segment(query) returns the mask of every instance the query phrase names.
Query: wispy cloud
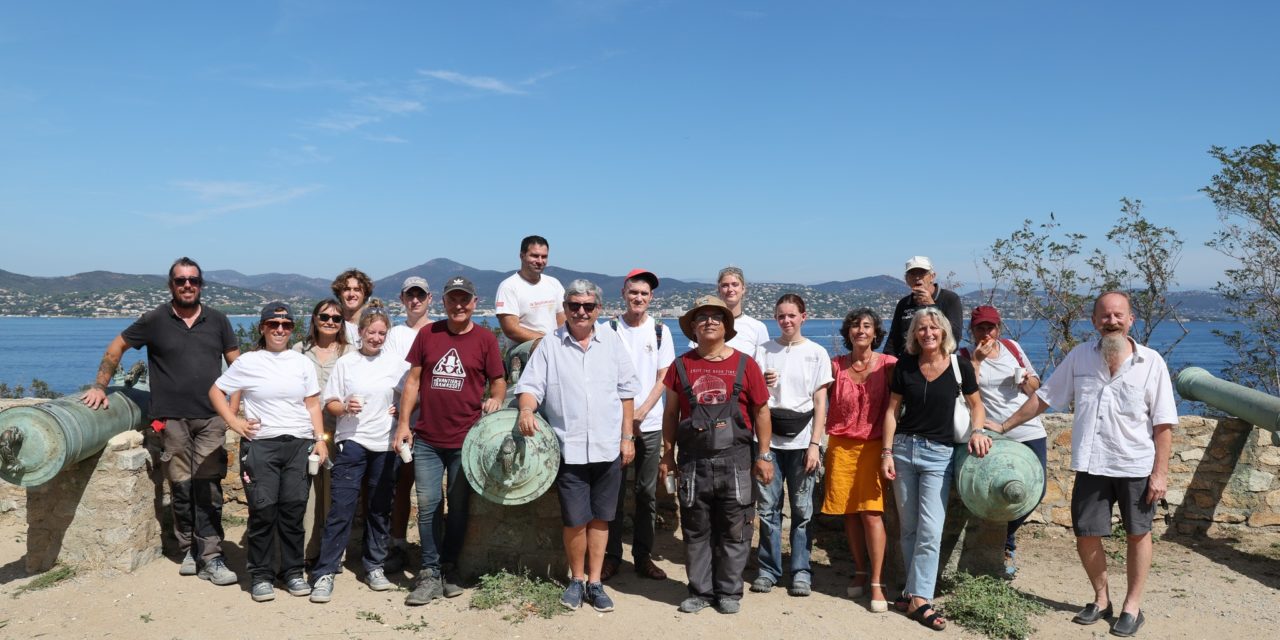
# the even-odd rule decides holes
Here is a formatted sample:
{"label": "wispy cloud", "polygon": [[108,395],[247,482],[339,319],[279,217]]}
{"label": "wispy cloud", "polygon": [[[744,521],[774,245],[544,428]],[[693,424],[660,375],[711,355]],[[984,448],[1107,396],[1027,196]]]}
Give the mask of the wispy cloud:
{"label": "wispy cloud", "polygon": [[362,113],[340,112],[303,122],[307,125],[316,128],[336,132],[351,132],[369,124],[376,123],[382,119],[378,116]]}
{"label": "wispy cloud", "polygon": [[274,148],[269,151],[270,156],[280,163],[293,165],[320,164],[330,162],[332,157],[321,152],[318,146],[310,144],[304,144],[292,149],[286,149]]}
{"label": "wispy cloud", "polygon": [[356,103],[373,110],[394,114],[403,114],[416,112],[424,110],[421,102],[415,100],[384,96],[367,95],[357,99]]}
{"label": "wispy cloud", "polygon": [[410,140],[394,135],[369,135],[364,138],[369,141],[396,144],[407,144]]}
{"label": "wispy cloud", "polygon": [[172,185],[205,205],[190,211],[143,214],[148,218],[169,226],[185,226],[234,212],[262,208],[280,204],[302,197],[321,188],[317,185],[287,187],[250,182],[186,180],[176,182]]}
{"label": "wispy cloud", "polygon": [[418,74],[453,84],[484,91],[503,94],[519,95],[527,92],[494,77],[466,75],[458,72],[446,70],[419,70]]}

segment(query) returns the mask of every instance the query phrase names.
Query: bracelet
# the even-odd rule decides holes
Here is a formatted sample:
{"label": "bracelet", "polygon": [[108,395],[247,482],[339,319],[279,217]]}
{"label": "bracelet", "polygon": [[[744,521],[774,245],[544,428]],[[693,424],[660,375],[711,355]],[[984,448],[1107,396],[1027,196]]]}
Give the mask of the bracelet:
{"label": "bracelet", "polygon": [[880,457],[883,459],[889,459],[893,457],[893,453],[883,452],[882,453]]}
{"label": "bracelet", "polygon": [[885,452],[893,453],[893,449],[889,447],[885,447],[883,448],[882,449],[882,453]]}
{"label": "bracelet", "polygon": [[821,446],[820,443],[816,442],[810,442],[808,446]]}

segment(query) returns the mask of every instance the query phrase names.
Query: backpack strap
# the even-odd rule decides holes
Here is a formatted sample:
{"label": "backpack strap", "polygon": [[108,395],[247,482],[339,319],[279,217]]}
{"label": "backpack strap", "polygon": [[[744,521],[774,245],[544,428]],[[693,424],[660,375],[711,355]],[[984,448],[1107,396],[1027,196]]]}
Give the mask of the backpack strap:
{"label": "backpack strap", "polygon": [[614,318],[610,318],[608,322],[611,328],[616,332],[618,331],[618,320],[615,316]]}
{"label": "backpack strap", "polygon": [[656,347],[659,351],[662,345],[663,337],[663,332],[664,324],[654,317],[655,334],[656,340]]}
{"label": "backpack strap", "polygon": [[1004,338],[1000,338],[1001,343],[1009,350],[1013,353],[1020,366],[1027,369],[1027,363],[1016,342],[1010,339]]}
{"label": "backpack strap", "polygon": [[729,400],[730,403],[736,403],[740,394],[745,388],[744,377],[747,356],[739,351],[739,359],[736,370],[732,394]]}
{"label": "backpack strap", "polygon": [[696,400],[692,390],[691,382],[689,382],[687,372],[682,357],[676,357],[673,363],[675,367],[679,382],[688,398],[691,407],[696,404]]}

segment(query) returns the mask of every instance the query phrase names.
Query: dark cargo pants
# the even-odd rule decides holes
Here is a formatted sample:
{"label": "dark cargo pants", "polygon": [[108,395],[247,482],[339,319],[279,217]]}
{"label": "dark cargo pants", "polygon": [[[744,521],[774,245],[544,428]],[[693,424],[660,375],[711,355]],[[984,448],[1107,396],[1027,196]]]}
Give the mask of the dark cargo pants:
{"label": "dark cargo pants", "polygon": [[686,567],[690,594],[711,601],[722,598],[740,599],[743,592],[743,574],[751,549],[754,509],[751,447],[740,445],[717,457],[685,459],[679,463],[680,475],[678,492],[681,511],[681,521],[686,550]]}

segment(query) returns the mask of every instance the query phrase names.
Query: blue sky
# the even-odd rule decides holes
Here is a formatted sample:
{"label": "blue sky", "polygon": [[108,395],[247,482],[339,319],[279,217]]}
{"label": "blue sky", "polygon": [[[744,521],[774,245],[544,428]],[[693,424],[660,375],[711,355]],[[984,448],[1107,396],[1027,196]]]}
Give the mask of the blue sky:
{"label": "blue sky", "polygon": [[1184,287],[1211,286],[1228,262],[1201,244],[1218,225],[1215,209],[1198,191],[1215,172],[1209,146],[1237,147],[1277,138],[1279,9],[1271,2],[765,2],[566,0],[557,2],[7,2],[0,6],[0,214],[6,222],[45,229],[47,238],[8,236],[0,269],[48,277],[95,269],[156,274],[184,253],[210,268],[329,276],[352,264],[378,278],[438,256],[493,270],[516,268],[519,238],[533,232],[549,237],[554,265],[618,275],[638,265],[675,278],[710,278],[723,264],[738,263],[752,280],[812,282],[899,273],[907,256],[924,253],[972,289],[986,281],[976,262],[993,240],[1054,211],[1064,226],[1100,241],[1119,215],[1120,197],[1140,198],[1153,221],[1176,228],[1187,242],[1178,278]]}

